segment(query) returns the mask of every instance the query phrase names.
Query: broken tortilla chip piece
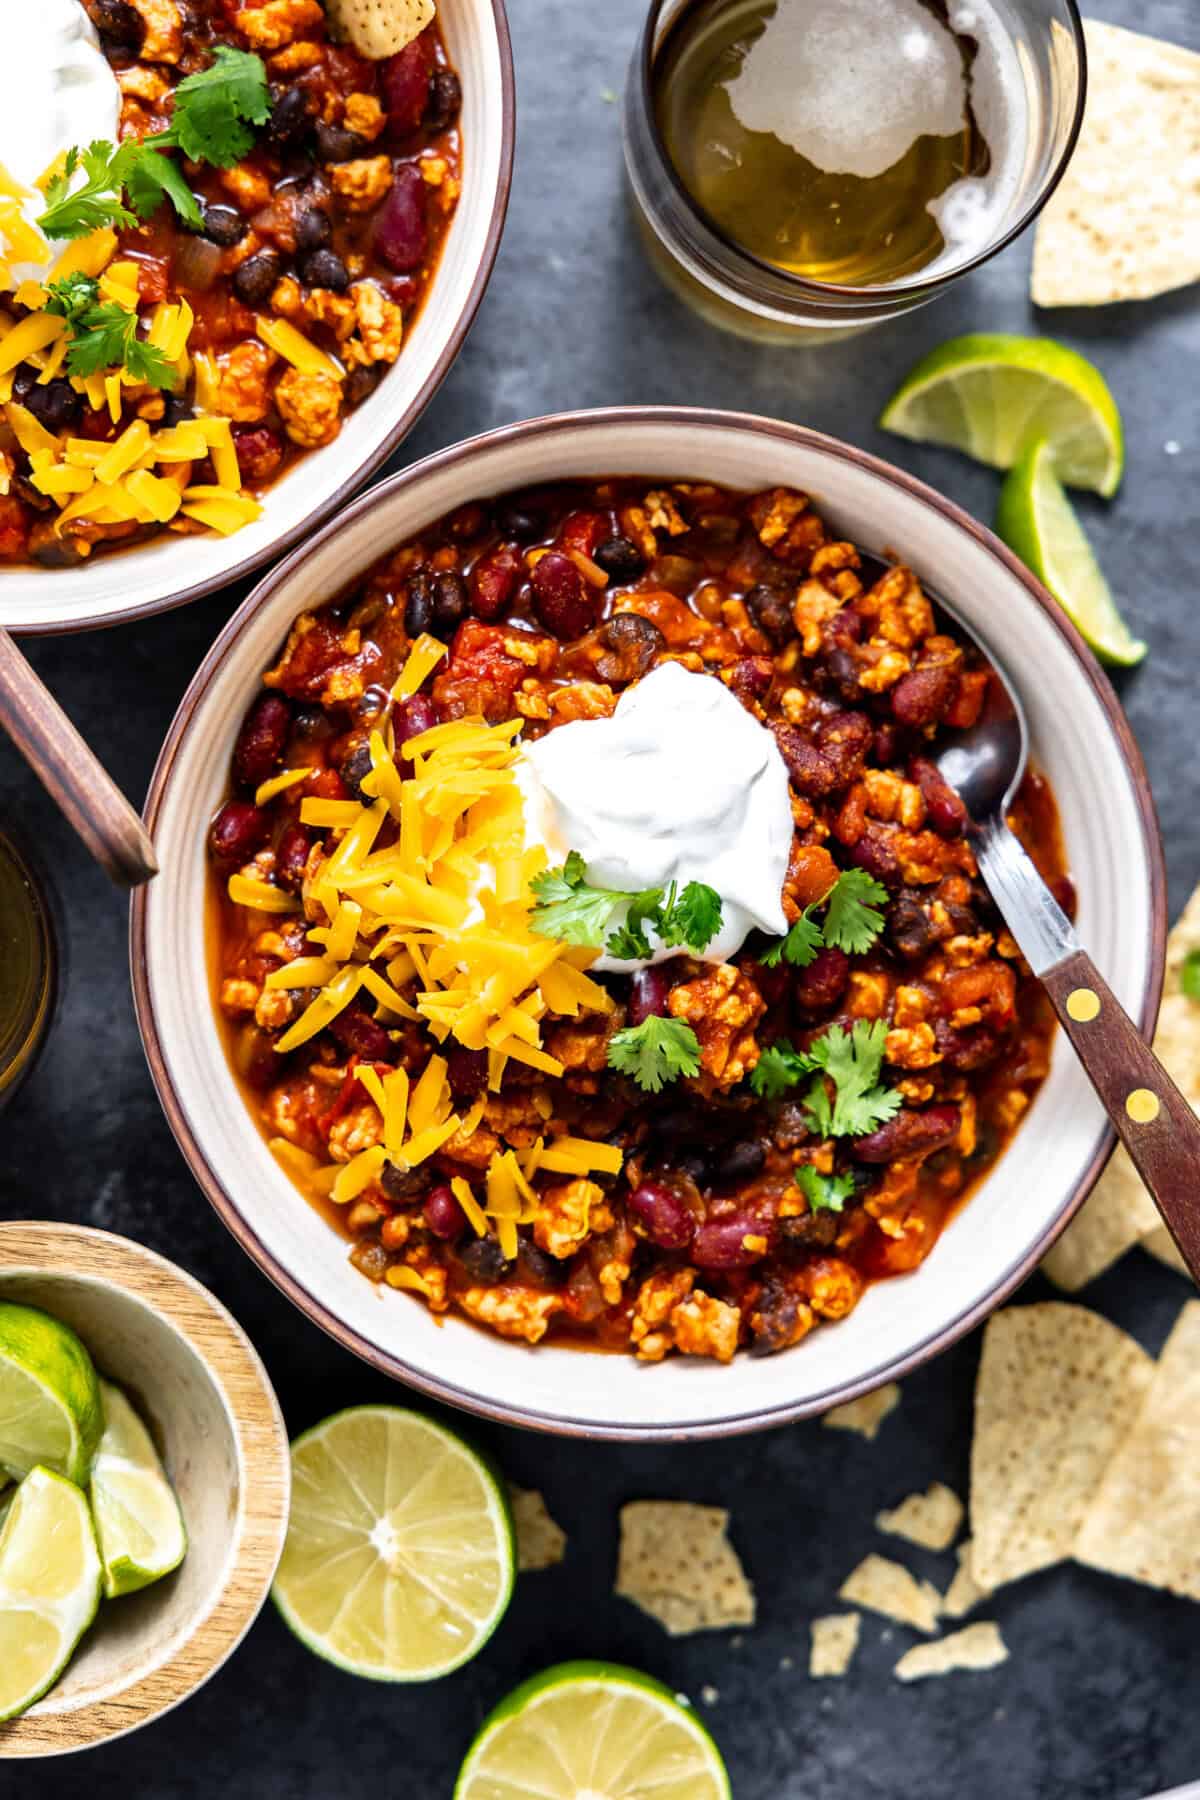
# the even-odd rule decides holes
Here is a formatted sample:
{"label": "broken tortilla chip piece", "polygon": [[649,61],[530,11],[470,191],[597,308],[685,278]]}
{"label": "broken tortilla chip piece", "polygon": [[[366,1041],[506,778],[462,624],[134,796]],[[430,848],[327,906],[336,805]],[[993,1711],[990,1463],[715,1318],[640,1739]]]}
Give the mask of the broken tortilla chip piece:
{"label": "broken tortilla chip piece", "polygon": [[1191,1274],[1183,1257],[1166,1226],[1160,1224],[1142,1240],[1141,1246],[1145,1251],[1170,1268],[1191,1280]]}
{"label": "broken tortilla chip piece", "polygon": [[957,1534],[964,1515],[963,1503],[952,1490],[940,1482],[934,1482],[925,1493],[915,1493],[908,1496],[893,1510],[880,1512],[876,1518],[876,1528],[882,1532],[900,1537],[919,1546],[937,1551],[947,1549]]}
{"label": "broken tortilla chip piece", "polygon": [[972,1566],[972,1541],[968,1540],[957,1548],[958,1568],[942,1601],[941,1612],[943,1616],[956,1619],[963,1617],[988,1595],[989,1591],[981,1587],[976,1581]]}
{"label": "broken tortilla chip piece", "polygon": [[1200,151],[1200,55],[1181,47],[1094,20],[1085,21],[1088,66],[1087,108],[1080,137],[1063,179],[1041,215],[1034,246],[1032,296],[1038,306],[1097,305],[1152,297],[1200,279],[1200,189],[1195,178]]}
{"label": "broken tortilla chip piece", "polygon": [[434,0],[323,0],[332,35],[349,43],[363,58],[380,61],[401,51],[425,29],[435,16]]}
{"label": "broken tortilla chip piece", "polygon": [[1110,1460],[1078,1534],[1073,1553],[1081,1563],[1200,1601],[1200,1300],[1186,1303],[1162,1352],[1140,1410]]}
{"label": "broken tortilla chip piece", "polygon": [[1153,1361],[1129,1336],[1097,1314],[1077,1306],[1054,1302],[1006,1308],[992,1316],[985,1330],[977,1383],[971,1470],[972,1571],[978,1584],[991,1589],[1067,1558],[1103,1473],[1141,1403],[1153,1374]]}
{"label": "broken tortilla chip piece", "polygon": [[641,1501],[626,1504],[620,1510],[620,1542],[615,1590],[659,1622],[671,1636],[754,1624],[756,1595],[726,1534],[730,1516],[724,1509],[679,1502]]}
{"label": "broken tortilla chip piece", "polygon": [[1042,1270],[1055,1285],[1066,1292],[1076,1292],[1111,1266],[1159,1225],[1160,1216],[1125,1150],[1119,1145],[1090,1198],[1043,1260]]}
{"label": "broken tortilla chip piece", "polygon": [[831,1428],[857,1432],[869,1440],[874,1440],[883,1421],[899,1404],[901,1393],[899,1384],[892,1382],[838,1406],[822,1415],[822,1423]]}
{"label": "broken tortilla chip piece", "polygon": [[930,1582],[917,1580],[905,1567],[875,1554],[869,1554],[855,1569],[838,1590],[839,1598],[930,1634],[936,1630],[941,1597]]}
{"label": "broken tortilla chip piece", "polygon": [[997,1625],[991,1621],[975,1623],[932,1643],[915,1646],[903,1655],[895,1666],[894,1673],[899,1680],[907,1682],[957,1671],[979,1671],[992,1668],[1007,1660],[1009,1654]]}
{"label": "broken tortilla chip piece", "polygon": [[811,1621],[810,1678],[819,1679],[843,1677],[848,1670],[857,1649],[861,1628],[861,1615],[855,1612],[821,1616]]}
{"label": "broken tortilla chip piece", "polygon": [[509,1495],[516,1538],[518,1571],[523,1572],[542,1570],[563,1561],[567,1540],[566,1535],[550,1514],[539,1491],[523,1489],[510,1484]]}

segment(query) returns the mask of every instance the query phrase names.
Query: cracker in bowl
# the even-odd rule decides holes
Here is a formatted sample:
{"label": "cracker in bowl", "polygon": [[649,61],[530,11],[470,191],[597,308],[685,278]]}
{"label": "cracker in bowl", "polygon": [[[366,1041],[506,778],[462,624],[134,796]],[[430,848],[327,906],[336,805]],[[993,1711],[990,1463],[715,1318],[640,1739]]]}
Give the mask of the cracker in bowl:
{"label": "cracker in bowl", "polygon": [[434,0],[325,0],[325,8],[332,35],[347,42],[362,56],[371,60],[381,60],[399,53],[428,26],[435,16]]}

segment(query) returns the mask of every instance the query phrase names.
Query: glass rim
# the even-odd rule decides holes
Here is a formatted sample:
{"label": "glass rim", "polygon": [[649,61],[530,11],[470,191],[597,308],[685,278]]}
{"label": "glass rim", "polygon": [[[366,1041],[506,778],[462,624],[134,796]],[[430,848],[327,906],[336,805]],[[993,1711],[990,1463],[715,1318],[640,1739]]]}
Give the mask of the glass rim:
{"label": "glass rim", "polygon": [[645,122],[660,164],[675,195],[690,216],[730,254],[773,281],[781,282],[798,297],[868,301],[877,295],[881,301],[902,300],[910,296],[933,295],[950,281],[975,271],[1014,242],[1038,216],[1059,186],[1076,148],[1082,126],[1088,93],[1088,63],[1086,41],[1078,0],[1061,0],[1079,60],[1079,77],[1074,112],[1062,151],[1036,198],[1002,234],[970,258],[939,275],[917,276],[890,283],[856,286],[822,281],[796,275],[740,245],[694,198],[681,179],[662,138],[653,101],[652,77],[657,23],[668,0],[651,0],[638,51],[640,91]]}

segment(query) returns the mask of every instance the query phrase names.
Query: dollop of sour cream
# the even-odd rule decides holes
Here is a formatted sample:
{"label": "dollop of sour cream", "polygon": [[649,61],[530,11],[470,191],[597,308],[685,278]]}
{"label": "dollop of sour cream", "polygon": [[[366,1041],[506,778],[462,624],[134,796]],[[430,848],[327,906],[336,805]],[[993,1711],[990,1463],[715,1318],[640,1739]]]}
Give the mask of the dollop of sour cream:
{"label": "dollop of sour cream", "polygon": [[[722,928],[699,957],[714,964],[730,959],[754,927],[779,936],[788,929],[780,900],[794,831],[786,770],[774,739],[716,677],[666,662],[623,694],[611,718],[566,723],[525,747],[518,771],[530,840],[542,843],[555,866],[573,849],[583,858],[591,885],[627,891],[699,881],[715,889],[722,901]],[[623,960],[601,955],[595,969],[630,972],[680,953],[658,943],[649,959]],[[613,914],[612,927],[623,923],[624,908]]]}
{"label": "dollop of sour cream", "polygon": [[[20,16],[14,33],[4,32],[4,101],[0,109],[0,170],[28,191],[20,204],[24,217],[31,225],[46,205],[35,184],[63,152],[101,138],[116,143],[121,102],[118,82],[100,47],[99,37],[79,0],[6,0]],[[24,280],[39,280],[52,271],[62,245],[52,244],[45,260],[11,265],[14,287]]]}

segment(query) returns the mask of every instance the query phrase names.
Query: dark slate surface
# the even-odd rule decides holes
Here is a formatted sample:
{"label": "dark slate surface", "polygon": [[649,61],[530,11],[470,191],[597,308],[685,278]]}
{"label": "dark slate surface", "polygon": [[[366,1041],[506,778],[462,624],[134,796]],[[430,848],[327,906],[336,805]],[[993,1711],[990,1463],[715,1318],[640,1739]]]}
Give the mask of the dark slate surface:
{"label": "dark slate surface", "polygon": [[[1002,1669],[902,1689],[889,1675],[910,1634],[867,1620],[858,1665],[843,1684],[806,1680],[807,1619],[829,1607],[840,1578],[872,1547],[874,1511],[936,1477],[965,1489],[975,1340],[915,1376],[876,1446],[810,1425],[713,1446],[632,1450],[571,1444],[491,1428],[479,1432],[517,1481],[542,1487],[572,1540],[564,1567],[521,1579],[511,1612],[482,1658],[436,1688],[411,1692],[358,1683],[309,1657],[268,1610],[230,1666],[176,1715],[81,1762],[0,1771],[0,1795],[91,1793],[95,1800],[190,1800],[226,1792],[288,1800],[363,1800],[397,1793],[442,1800],[482,1714],[518,1679],[561,1657],[610,1656],[634,1662],[699,1697],[727,1758],[738,1800],[842,1800],[846,1797],[1131,1800],[1200,1774],[1200,1715],[1195,1702],[1200,1610],[1079,1569],[1063,1568],[1005,1590],[992,1606],[1014,1653]],[[995,501],[994,478],[960,459],[887,441],[871,422],[910,362],[940,340],[967,329],[1037,329],[1027,298],[1028,239],[938,304],[891,329],[819,353],[759,350],[713,333],[657,288],[634,247],[620,190],[617,91],[641,8],[638,0],[511,0],[521,114],[514,204],[495,276],[468,347],[407,448],[407,460],[491,425],[561,408],[622,401],[700,402],[752,409],[817,426],[900,461],[987,520]],[[307,1325],[237,1250],[192,1183],[155,1101],[134,1027],[125,964],[126,913],[12,751],[0,742],[0,809],[23,823],[55,868],[67,915],[68,967],[63,1005],[45,1062],[0,1128],[0,1210],[11,1216],[57,1216],[129,1233],[171,1256],[212,1287],[254,1335],[294,1431],[354,1401],[405,1398]],[[1083,509],[1117,591],[1152,654],[1122,691],[1150,767],[1165,832],[1175,910],[1200,876],[1200,830],[1189,771],[1195,731],[1197,383],[1200,326],[1194,289],[1150,304],[1050,316],[1044,326],[1095,357],[1111,380],[1127,421],[1131,466],[1119,500]],[[35,664],[130,793],[144,793],[159,742],[194,667],[235,600],[230,593],[142,626],[32,647]],[[725,1504],[761,1599],[754,1631],[673,1642],[610,1592],[618,1504],[648,1494]],[[1136,1253],[1087,1296],[1156,1351],[1186,1293],[1181,1280]],[[1200,16],[1191,0],[1091,0],[1093,13],[1200,48]],[[911,1552],[912,1565],[944,1581],[952,1560]]]}

